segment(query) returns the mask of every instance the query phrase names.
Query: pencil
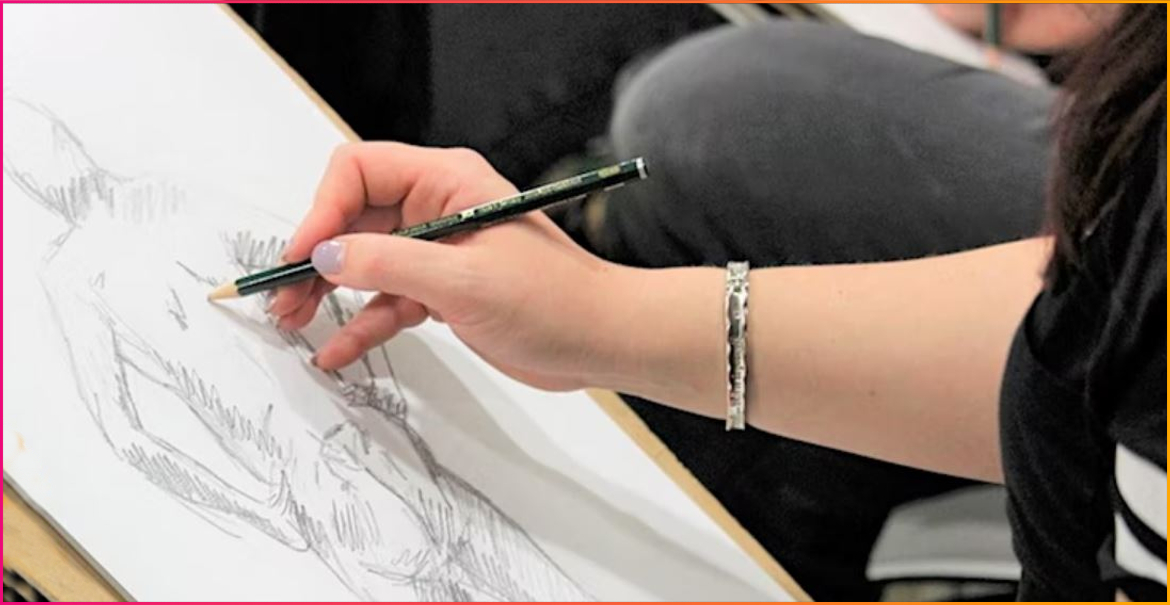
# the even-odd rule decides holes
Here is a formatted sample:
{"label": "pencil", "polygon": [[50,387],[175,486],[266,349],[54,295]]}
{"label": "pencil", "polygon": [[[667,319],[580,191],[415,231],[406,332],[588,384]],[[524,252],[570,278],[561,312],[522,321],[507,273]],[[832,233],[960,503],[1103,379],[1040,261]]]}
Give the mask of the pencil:
{"label": "pencil", "polygon": [[[428,240],[436,240],[456,234],[481,228],[514,218],[529,212],[542,209],[557,203],[579,198],[596,191],[613,188],[632,180],[647,178],[646,164],[642,158],[636,158],[542,186],[505,198],[485,203],[454,214],[393,232],[392,235]],[[208,296],[209,300],[241,297],[317,277],[317,273],[310,260],[289,264],[245,276],[215,288]]]}
{"label": "pencil", "polygon": [[995,3],[990,3],[986,5],[986,16],[984,28],[984,40],[987,45],[987,58],[989,66],[994,68],[998,66],[1000,59],[1000,48],[1002,36],[1002,5]]}

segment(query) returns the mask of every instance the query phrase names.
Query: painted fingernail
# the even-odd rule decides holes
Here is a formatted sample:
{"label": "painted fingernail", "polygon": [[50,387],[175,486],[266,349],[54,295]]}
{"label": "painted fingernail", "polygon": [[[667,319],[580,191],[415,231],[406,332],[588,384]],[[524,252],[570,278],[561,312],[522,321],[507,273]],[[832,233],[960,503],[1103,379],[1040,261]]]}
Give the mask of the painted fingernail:
{"label": "painted fingernail", "polygon": [[343,264],[345,247],[343,243],[333,240],[318,243],[313,250],[311,257],[311,261],[315,269],[322,274],[333,274],[339,272],[342,268]]}

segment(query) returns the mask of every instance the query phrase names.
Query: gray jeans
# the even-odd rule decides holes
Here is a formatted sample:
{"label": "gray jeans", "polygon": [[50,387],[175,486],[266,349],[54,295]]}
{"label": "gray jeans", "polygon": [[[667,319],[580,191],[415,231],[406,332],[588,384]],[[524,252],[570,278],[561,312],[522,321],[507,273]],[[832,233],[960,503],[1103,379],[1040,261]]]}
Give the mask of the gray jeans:
{"label": "gray jeans", "polygon": [[[646,156],[652,178],[614,193],[606,207],[604,226],[592,246],[602,255],[625,264],[653,267],[716,264],[745,259],[755,266],[880,261],[944,253],[1022,238],[1040,231],[1047,157],[1047,127],[1054,91],[1034,88],[838,28],[782,21],[748,28],[722,28],[682,41],[641,66],[621,89],[610,133],[619,157]],[[966,482],[759,433],[727,434],[719,423],[628,397],[644,420],[731,512],[816,599],[829,600],[873,599],[878,591],[863,578],[872,545],[892,506],[952,489]]]}

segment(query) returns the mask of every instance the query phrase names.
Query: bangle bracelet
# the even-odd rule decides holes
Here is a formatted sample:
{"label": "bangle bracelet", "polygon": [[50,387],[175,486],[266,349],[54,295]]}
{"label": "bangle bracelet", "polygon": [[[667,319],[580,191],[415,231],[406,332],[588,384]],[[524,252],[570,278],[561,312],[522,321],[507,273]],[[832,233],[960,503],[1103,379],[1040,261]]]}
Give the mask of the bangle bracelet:
{"label": "bangle bracelet", "polygon": [[730,262],[727,266],[725,302],[724,308],[726,334],[728,387],[726,430],[744,430],[746,423],[746,393],[747,371],[746,348],[748,301],[749,288],[748,284],[749,262]]}

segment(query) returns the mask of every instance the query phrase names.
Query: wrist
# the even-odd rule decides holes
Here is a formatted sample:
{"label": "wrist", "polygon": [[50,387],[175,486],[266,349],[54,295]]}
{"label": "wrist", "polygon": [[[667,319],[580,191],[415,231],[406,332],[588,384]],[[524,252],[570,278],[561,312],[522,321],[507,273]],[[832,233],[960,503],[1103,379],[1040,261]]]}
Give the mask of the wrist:
{"label": "wrist", "polygon": [[605,268],[601,286],[596,288],[594,328],[586,338],[588,353],[584,381],[591,386],[626,393],[713,417],[724,415],[726,382],[725,364],[726,342],[723,315],[724,271],[716,268],[641,269],[610,265]]}

